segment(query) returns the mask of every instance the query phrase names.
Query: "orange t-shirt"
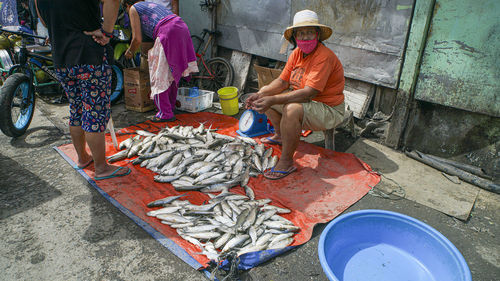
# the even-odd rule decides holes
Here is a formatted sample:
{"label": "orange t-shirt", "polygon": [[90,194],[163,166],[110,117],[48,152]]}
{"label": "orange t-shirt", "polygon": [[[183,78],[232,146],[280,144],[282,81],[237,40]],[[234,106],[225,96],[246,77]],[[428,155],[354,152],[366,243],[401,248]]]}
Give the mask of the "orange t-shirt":
{"label": "orange t-shirt", "polygon": [[290,56],[280,76],[281,79],[288,82],[294,90],[302,89],[308,86],[320,91],[312,100],[325,103],[330,106],[335,106],[341,104],[344,100],[343,90],[345,81],[343,67],[340,61],[334,53],[328,48],[319,42],[317,49],[311,54],[304,58],[303,53],[299,48],[295,49]]}

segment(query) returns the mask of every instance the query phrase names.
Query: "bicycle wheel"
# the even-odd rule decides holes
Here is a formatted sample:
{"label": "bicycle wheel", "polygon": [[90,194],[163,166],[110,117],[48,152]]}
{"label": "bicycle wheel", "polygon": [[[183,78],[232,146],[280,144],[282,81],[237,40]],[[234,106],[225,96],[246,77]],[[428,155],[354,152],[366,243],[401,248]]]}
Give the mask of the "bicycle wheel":
{"label": "bicycle wheel", "polygon": [[234,75],[234,71],[232,66],[226,59],[219,57],[209,59],[206,63],[206,67],[199,65],[201,67],[200,76],[198,79],[198,88],[216,92],[219,89],[227,86],[231,86],[233,82]]}
{"label": "bicycle wheel", "polygon": [[6,135],[12,137],[17,137],[23,135],[26,131],[32,119],[34,113],[35,99],[34,88],[28,76],[22,73],[15,73],[7,78],[1,89],[0,98],[0,130]]}
{"label": "bicycle wheel", "polygon": [[116,65],[111,65],[112,71],[111,92],[111,94],[110,99],[112,104],[116,103],[119,99],[121,96],[123,92],[124,79],[122,70]]}

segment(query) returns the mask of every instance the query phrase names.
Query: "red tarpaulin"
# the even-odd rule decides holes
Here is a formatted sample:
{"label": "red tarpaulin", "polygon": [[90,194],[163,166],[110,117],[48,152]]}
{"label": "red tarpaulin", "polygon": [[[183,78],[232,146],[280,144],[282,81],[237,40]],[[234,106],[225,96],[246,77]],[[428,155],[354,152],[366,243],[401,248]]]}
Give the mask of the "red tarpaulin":
{"label": "red tarpaulin", "polygon": [[[294,156],[297,171],[280,180],[269,180],[260,175],[256,178],[250,178],[249,184],[255,191],[256,199],[266,198],[273,199],[271,204],[290,209],[291,213],[282,215],[301,228],[292,245],[299,245],[308,241],[311,237],[314,226],[319,223],[325,223],[330,221],[360,199],[374,186],[380,181],[380,176],[372,172],[371,168],[352,154],[336,152],[301,141]],[[209,260],[203,255],[194,255],[201,250],[196,246],[179,237],[175,229],[161,223],[158,218],[145,216],[150,209],[146,204],[157,199],[180,194],[168,183],[158,183],[153,180],[154,173],[144,168],[130,164],[126,159],[115,164],[129,167],[133,170],[128,176],[93,182],[93,164],[83,170],[87,178],[102,194],[139,224],[147,224],[155,230],[181,247],[193,258],[204,266]],[[177,125],[197,127],[200,122],[204,122],[204,126],[219,129],[217,133],[235,136],[238,128],[238,120],[228,116],[205,112],[193,114],[184,114],[176,115],[177,120],[167,124],[171,126]],[[156,133],[167,123],[155,123],[147,122],[128,127],[117,132],[118,143],[134,135],[135,130],[144,130]],[[57,147],[61,154],[71,163],[76,161],[76,154],[71,143]],[[191,190],[184,198],[199,205],[210,198],[206,194]],[[108,156],[118,152],[112,145],[111,137],[106,134]],[[275,155],[281,155],[280,146],[272,145]],[[236,193],[244,194],[244,190],[239,186],[230,190]]]}

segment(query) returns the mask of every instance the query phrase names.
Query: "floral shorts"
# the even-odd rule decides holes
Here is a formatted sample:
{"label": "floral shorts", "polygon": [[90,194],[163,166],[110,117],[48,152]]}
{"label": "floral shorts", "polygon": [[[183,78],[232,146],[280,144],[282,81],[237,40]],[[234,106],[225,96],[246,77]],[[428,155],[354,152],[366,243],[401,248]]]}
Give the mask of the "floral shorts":
{"label": "floral shorts", "polygon": [[111,102],[110,104],[112,70],[108,63],[104,63],[100,65],[79,65],[71,67],[55,69],[57,77],[67,95],[70,106],[70,117],[69,126],[80,126],[85,132],[104,132],[111,113]]}

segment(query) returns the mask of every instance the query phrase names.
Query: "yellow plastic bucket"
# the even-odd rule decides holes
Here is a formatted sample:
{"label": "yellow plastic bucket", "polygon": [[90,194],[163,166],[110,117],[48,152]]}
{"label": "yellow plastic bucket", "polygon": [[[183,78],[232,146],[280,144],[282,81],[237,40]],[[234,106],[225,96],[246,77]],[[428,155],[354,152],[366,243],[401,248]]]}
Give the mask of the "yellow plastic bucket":
{"label": "yellow plastic bucket", "polygon": [[222,88],[217,91],[219,98],[223,114],[228,115],[234,115],[238,113],[239,112],[238,103],[238,89],[235,87],[226,87]]}

